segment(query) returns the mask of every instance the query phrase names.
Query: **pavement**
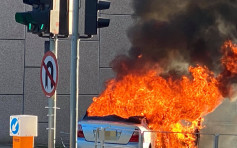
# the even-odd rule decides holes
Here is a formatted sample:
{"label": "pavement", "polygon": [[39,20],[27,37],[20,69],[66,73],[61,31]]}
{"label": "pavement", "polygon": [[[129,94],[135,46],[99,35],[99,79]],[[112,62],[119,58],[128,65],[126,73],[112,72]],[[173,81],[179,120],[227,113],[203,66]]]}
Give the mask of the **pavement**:
{"label": "pavement", "polygon": [[[0,144],[0,148],[12,148],[12,145],[8,144]],[[34,146],[34,148],[47,148],[47,146]],[[56,148],[57,148],[57,147],[56,146]]]}
{"label": "pavement", "polygon": [[12,145],[6,144],[0,144],[0,148],[12,148]]}

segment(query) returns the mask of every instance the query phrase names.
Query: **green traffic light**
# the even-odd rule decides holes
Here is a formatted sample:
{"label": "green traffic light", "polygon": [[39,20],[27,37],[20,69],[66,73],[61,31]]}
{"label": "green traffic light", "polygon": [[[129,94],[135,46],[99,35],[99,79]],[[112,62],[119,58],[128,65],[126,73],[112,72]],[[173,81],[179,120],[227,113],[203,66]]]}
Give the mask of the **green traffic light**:
{"label": "green traffic light", "polygon": [[40,29],[42,30],[44,28],[44,24],[42,24]]}
{"label": "green traffic light", "polygon": [[28,29],[31,30],[32,28],[32,24],[30,22],[29,25]]}
{"label": "green traffic light", "polygon": [[15,20],[16,22],[24,25],[27,26],[27,30],[28,32],[32,32],[33,34],[37,34],[42,37],[42,33],[45,36],[49,36],[50,32],[49,25],[50,27],[50,15],[52,0],[23,0],[23,3],[27,4],[32,6],[32,11],[22,12],[17,12],[15,15]]}

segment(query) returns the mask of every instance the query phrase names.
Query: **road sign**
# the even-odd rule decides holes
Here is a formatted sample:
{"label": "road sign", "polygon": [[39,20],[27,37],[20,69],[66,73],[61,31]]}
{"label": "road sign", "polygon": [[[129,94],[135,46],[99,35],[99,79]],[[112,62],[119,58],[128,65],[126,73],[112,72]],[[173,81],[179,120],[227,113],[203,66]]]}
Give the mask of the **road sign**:
{"label": "road sign", "polygon": [[10,135],[18,135],[19,133],[19,122],[17,118],[13,118],[12,120],[11,118],[10,125]]}
{"label": "road sign", "polygon": [[53,52],[49,51],[44,55],[44,56],[42,60],[41,67],[40,75],[41,79],[41,83],[42,89],[46,97],[50,97],[54,95],[57,86],[58,78],[58,65],[57,60]]}
{"label": "road sign", "polygon": [[38,117],[33,115],[11,115],[10,118],[10,136],[24,137],[31,136],[38,136]]}

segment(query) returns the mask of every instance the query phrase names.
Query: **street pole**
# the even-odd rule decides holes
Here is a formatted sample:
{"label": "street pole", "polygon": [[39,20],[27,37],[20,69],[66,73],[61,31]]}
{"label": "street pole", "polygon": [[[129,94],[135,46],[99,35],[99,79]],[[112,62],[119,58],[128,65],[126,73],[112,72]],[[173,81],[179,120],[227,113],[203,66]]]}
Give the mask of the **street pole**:
{"label": "street pole", "polygon": [[79,11],[79,1],[81,0],[73,0],[73,5],[72,28],[71,47],[71,62],[70,81],[70,148],[77,148],[77,135],[78,109],[78,101],[79,83],[78,79],[79,73],[79,41],[78,37],[79,37],[78,31]]}
{"label": "street pole", "polygon": [[[50,98],[48,98],[48,107],[45,108],[48,108],[48,116],[47,114],[48,118],[48,148],[55,148],[56,138],[56,108],[57,110],[56,103],[57,98],[56,95],[56,89],[54,95]],[[51,38],[50,36],[50,46],[49,50],[55,54],[56,58],[57,58],[58,43],[58,39],[57,36],[57,35],[53,37],[55,38]]]}

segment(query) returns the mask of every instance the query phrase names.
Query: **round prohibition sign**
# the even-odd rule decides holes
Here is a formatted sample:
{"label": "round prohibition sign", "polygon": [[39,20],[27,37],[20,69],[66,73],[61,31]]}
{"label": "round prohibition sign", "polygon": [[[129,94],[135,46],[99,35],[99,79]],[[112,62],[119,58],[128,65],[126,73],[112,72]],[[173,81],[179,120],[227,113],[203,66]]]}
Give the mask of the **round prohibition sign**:
{"label": "round prohibition sign", "polygon": [[52,97],[54,94],[57,86],[58,80],[58,65],[57,60],[53,52],[49,51],[44,55],[44,56],[42,60],[40,72],[41,83],[42,89],[46,97]]}

